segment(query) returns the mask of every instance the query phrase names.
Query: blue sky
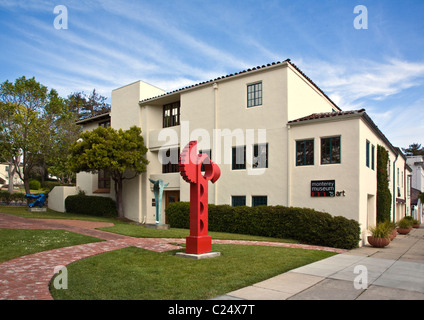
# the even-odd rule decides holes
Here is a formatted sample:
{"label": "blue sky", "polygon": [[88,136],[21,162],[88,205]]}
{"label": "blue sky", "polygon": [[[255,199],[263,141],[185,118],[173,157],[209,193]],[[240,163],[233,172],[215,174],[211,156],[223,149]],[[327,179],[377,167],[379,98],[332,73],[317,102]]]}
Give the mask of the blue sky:
{"label": "blue sky", "polygon": [[[23,75],[32,77],[50,88],[54,88],[64,97],[76,91],[90,92],[94,88],[104,96],[110,97],[111,90],[137,80],[142,80],[168,91],[253,67],[289,58],[344,110],[365,108],[374,121],[395,146],[406,147],[413,142],[424,143],[424,121],[421,115],[424,108],[424,0],[393,0],[255,0],[176,0],[122,1],[100,0],[77,1],[67,0],[0,0],[0,82],[11,81]],[[68,11],[68,29],[55,29],[54,20],[59,16],[52,11],[59,5],[64,5]],[[358,4],[367,8],[368,29],[355,29],[354,20],[362,13],[353,13]]]}

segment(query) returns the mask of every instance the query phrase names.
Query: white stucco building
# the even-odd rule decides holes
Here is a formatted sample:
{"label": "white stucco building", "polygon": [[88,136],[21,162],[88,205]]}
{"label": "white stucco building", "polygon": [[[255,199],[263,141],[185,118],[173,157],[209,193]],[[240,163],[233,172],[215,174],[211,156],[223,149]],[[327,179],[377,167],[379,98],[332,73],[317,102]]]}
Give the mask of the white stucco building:
{"label": "white stucco building", "polygon": [[[221,167],[221,177],[216,183],[209,186],[209,203],[254,206],[260,204],[308,207],[360,221],[362,231],[362,238],[366,240],[367,228],[376,222],[376,168],[377,146],[382,144],[389,153],[390,190],[393,196],[392,219],[396,220],[408,213],[409,202],[406,180],[406,159],[400,150],[392,145],[363,110],[343,111],[310,79],[290,61],[286,60],[228,75],[168,93],[142,81],[135,82],[112,91],[111,113],[79,121],[86,131],[101,125],[110,125],[114,128],[127,129],[134,125],[141,127],[145,143],[148,149],[147,158],[150,162],[147,172],[124,184],[124,205],[127,218],[144,223],[155,223],[154,195],[149,178],[160,179],[169,184],[164,193],[163,208],[173,201],[189,201],[189,186],[180,176],[177,163],[178,153],[190,140],[198,140],[198,150],[209,154],[214,162]],[[77,186],[89,195],[94,194],[113,197],[114,193],[107,176],[81,173],[77,175]],[[163,163],[163,159],[168,160],[173,159],[175,163]],[[327,193],[317,193],[325,189]]]}
{"label": "white stucco building", "polygon": [[424,205],[418,197],[422,193],[424,192],[424,156],[407,156],[407,164],[411,169],[412,171],[410,183],[412,188],[411,193],[411,207],[413,217],[421,222],[423,222],[423,217]]}

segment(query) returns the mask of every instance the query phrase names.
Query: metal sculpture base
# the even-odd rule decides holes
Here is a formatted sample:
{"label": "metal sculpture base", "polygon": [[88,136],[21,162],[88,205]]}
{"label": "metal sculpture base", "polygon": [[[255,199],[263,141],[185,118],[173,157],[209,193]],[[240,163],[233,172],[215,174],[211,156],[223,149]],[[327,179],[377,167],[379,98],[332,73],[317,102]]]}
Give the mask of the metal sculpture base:
{"label": "metal sculpture base", "polygon": [[46,212],[47,210],[47,208],[31,207],[27,209],[29,210],[27,211],[32,212]]}
{"label": "metal sculpture base", "polygon": [[203,259],[219,257],[222,254],[219,252],[210,252],[199,254],[192,254],[184,252],[177,252],[179,253],[174,254],[179,257],[194,259],[198,260],[199,259]]}
{"label": "metal sculpture base", "polygon": [[157,229],[166,230],[170,229],[170,225],[168,224],[146,224],[145,227],[152,229]]}

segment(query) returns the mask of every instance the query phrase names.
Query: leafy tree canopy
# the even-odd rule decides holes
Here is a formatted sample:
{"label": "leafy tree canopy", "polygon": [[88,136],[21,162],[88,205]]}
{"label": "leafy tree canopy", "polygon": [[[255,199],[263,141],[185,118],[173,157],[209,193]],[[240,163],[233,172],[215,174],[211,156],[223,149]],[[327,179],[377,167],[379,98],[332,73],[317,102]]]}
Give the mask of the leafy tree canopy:
{"label": "leafy tree canopy", "polygon": [[139,174],[146,171],[146,167],[149,162],[145,157],[147,150],[139,127],[134,126],[127,130],[99,127],[91,131],[84,132],[80,135],[80,139],[71,145],[69,164],[71,169],[75,172],[80,172],[82,171],[95,173],[101,170],[107,170],[114,182],[116,201],[118,213],[120,217],[124,217],[124,211],[122,198],[123,184],[123,180],[135,178]]}

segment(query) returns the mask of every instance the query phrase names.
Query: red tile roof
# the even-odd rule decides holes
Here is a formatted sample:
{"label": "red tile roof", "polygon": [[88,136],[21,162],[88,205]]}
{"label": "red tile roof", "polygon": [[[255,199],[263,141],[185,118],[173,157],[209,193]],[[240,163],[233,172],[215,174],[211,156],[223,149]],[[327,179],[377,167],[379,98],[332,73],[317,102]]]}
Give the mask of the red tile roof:
{"label": "red tile roof", "polygon": [[162,97],[189,89],[201,86],[206,84],[210,84],[220,80],[226,79],[231,77],[258,70],[272,67],[276,65],[283,64],[290,64],[294,68],[308,81],[328,99],[337,109],[341,111],[341,110],[322,90],[308,77],[293,63],[292,63],[290,59],[287,59],[281,62],[280,61],[269,63],[265,65],[255,67],[232,74],[230,74],[213,79],[192,85],[163,94],[140,101],[140,103],[146,102],[152,100],[158,99],[158,98]]}
{"label": "red tile roof", "polygon": [[359,114],[365,113],[365,109],[361,109],[359,110],[344,111],[336,112],[316,113],[314,113],[310,115],[304,117],[289,121],[288,123],[291,124],[310,120],[314,120],[328,118],[333,118],[341,116]]}

